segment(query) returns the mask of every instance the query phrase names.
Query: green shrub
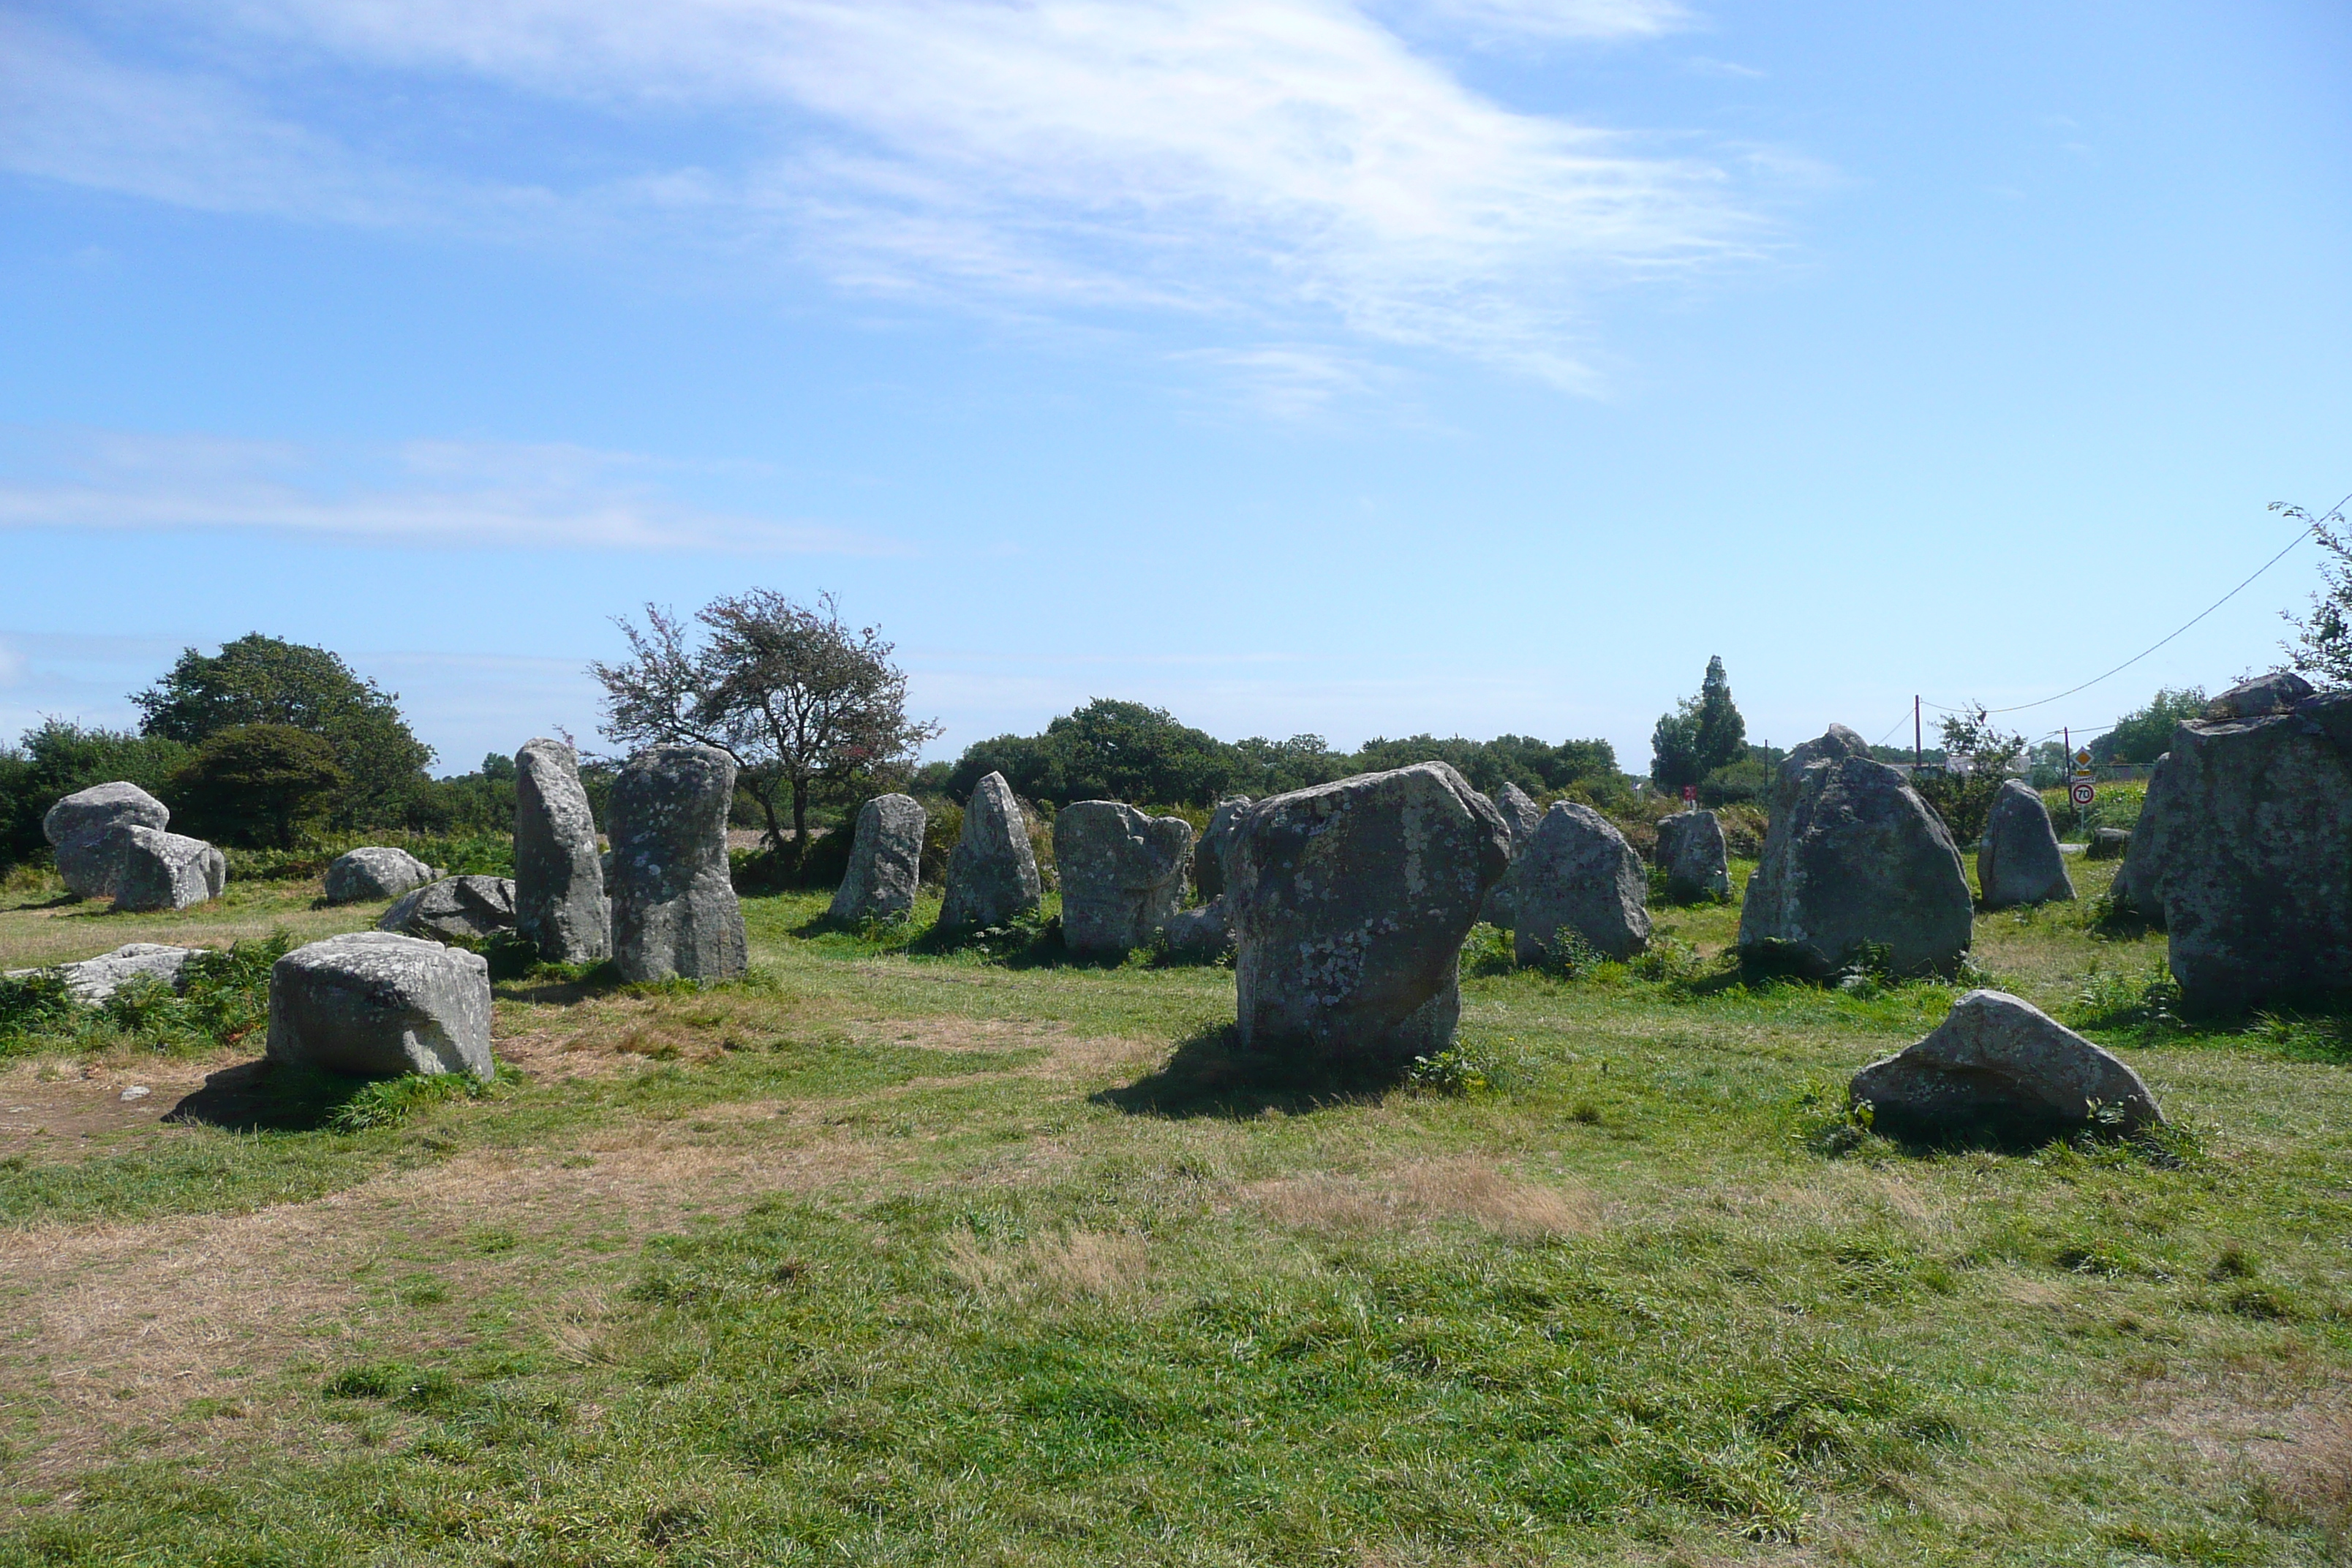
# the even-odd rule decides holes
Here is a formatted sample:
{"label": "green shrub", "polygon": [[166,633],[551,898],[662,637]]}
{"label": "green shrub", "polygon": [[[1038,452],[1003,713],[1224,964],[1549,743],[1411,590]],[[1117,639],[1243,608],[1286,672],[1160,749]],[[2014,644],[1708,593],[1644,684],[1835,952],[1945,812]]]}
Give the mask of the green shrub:
{"label": "green shrub", "polygon": [[2007,777],[1994,770],[1982,770],[1964,775],[1939,769],[1923,769],[1912,775],[1914,788],[1938,814],[1958,845],[1966,847],[1980,839],[1993,805]]}
{"label": "green shrub", "polygon": [[335,795],[348,782],[330,743],[321,737],[283,723],[237,725],[208,737],[172,782],[170,800],[177,818],[201,836],[238,844],[291,848],[304,829],[323,819]]}

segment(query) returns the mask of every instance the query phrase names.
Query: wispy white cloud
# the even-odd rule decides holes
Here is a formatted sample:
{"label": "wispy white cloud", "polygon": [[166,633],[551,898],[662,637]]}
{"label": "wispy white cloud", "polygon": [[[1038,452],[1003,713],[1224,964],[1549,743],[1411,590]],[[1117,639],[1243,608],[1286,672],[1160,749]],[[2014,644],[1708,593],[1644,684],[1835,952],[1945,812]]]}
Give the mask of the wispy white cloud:
{"label": "wispy white cloud", "polygon": [[19,432],[0,460],[0,526],[89,530],[255,529],[383,542],[440,546],[530,546],[602,550],[716,550],[728,552],[877,555],[908,553],[898,541],[845,529],[701,509],[672,498],[654,481],[662,466],[643,458],[561,445],[420,442],[385,448],[319,450],[284,443],[96,432]]}
{"label": "wispy white cloud", "polygon": [[[239,86],[207,66],[167,73],[49,38],[15,68],[17,102],[0,154],[16,170],[201,205],[297,212],[329,219],[646,235],[791,258],[850,289],[1058,311],[1103,308],[1185,312],[1229,338],[1296,341],[1302,324],[1501,362],[1569,386],[1590,381],[1576,347],[1593,289],[1755,252],[1762,232],[1738,162],[1497,104],[1407,40],[1434,27],[1567,39],[1642,38],[1686,19],[1668,0],[1412,0],[1415,26],[1349,0],[679,0],[654,7],[628,0],[150,0],[159,38],[207,29],[208,58],[236,60]],[[600,113],[626,150],[583,176],[577,149],[541,149],[545,178],[503,180],[358,155],[321,95],[268,94],[266,83],[324,58],[340,69],[465,78],[520,99]],[[681,124],[698,136],[692,163],[673,152]]]}

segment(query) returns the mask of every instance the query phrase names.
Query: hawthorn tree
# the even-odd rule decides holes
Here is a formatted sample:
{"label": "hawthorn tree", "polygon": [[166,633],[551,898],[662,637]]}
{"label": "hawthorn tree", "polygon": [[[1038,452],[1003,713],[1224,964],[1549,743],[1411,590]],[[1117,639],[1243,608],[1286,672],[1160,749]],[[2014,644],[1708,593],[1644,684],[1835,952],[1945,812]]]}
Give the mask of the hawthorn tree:
{"label": "hawthorn tree", "polygon": [[606,689],[604,735],[627,746],[690,740],[726,750],[739,764],[739,779],[764,813],[768,839],[781,853],[785,840],[780,812],[789,796],[793,846],[805,849],[808,804],[817,786],[845,787],[903,771],[940,726],[908,718],[906,676],[889,658],[895,647],[872,626],[853,628],[841,619],[835,595],[822,593],[814,605],[803,605],[770,589],[718,598],[692,617],[700,629],[648,603],[644,628],[618,620],[633,657],[617,664],[593,663],[589,669]]}

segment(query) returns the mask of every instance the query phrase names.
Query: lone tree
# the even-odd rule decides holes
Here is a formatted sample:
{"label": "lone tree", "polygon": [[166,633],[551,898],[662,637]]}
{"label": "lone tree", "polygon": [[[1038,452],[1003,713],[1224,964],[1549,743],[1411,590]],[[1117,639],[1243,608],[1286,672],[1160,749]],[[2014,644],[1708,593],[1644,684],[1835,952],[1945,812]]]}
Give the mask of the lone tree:
{"label": "lone tree", "polygon": [[1675,790],[1697,784],[1714,771],[1747,757],[1744,721],[1733,701],[1723,660],[1717,656],[1710,658],[1698,697],[1681,700],[1676,711],[1661,716],[1654,731],[1652,778],[1661,789]]}
{"label": "lone tree", "polygon": [[214,835],[241,843],[290,849],[304,828],[324,815],[332,795],[348,783],[329,742],[321,736],[285,724],[260,723],[230,727],[209,736],[174,778],[175,793],[186,814]]}
{"label": "lone tree", "polygon": [[2298,630],[2295,641],[2283,645],[2294,668],[2333,686],[2352,685],[2352,531],[2347,531],[2344,503],[2316,517],[2305,508],[2276,501],[2268,509],[2305,522],[2326,554],[2320,565],[2324,588],[2312,595],[2310,613],[2301,617],[2286,612],[2285,618]]}
{"label": "lone tree", "polygon": [[894,647],[873,626],[853,629],[840,618],[835,595],[822,593],[814,606],[800,605],[769,589],[716,599],[695,616],[705,634],[698,645],[690,625],[648,603],[645,629],[618,620],[633,656],[623,663],[589,667],[606,689],[604,735],[627,746],[688,740],[719,747],[736,759],[741,783],[763,810],[770,844],[782,850],[782,799],[790,796],[793,844],[803,851],[812,789],[865,782],[909,766],[922,743],[941,732],[939,725],[907,718],[905,674],[889,661]]}
{"label": "lone tree", "polygon": [[130,699],[142,714],[142,732],[194,747],[233,728],[281,724],[325,741],[344,780],[333,791],[329,809],[338,826],[389,826],[402,821],[435,753],[415,737],[399,713],[396,693],[387,693],[357,675],[335,653],[254,633],[226,644],[210,658],[189,647],[155,685]]}

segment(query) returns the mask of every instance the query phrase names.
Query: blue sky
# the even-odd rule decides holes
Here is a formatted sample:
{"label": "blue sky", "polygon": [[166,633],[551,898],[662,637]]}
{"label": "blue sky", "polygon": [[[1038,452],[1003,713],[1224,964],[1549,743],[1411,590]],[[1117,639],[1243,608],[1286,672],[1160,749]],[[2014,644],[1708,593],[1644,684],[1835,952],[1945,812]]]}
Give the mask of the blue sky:
{"label": "blue sky", "polygon": [[[2352,12],[2336,4],[1672,4],[1665,0],[11,0],[0,25],[0,731],[51,712],[112,723],[177,651],[256,630],[330,646],[393,689],[447,768],[597,717],[584,663],[619,650],[612,616],[759,585],[841,600],[896,639],[940,755],[1106,695],[1154,701],[1217,733],[1602,735],[1639,770],[1653,721],[1721,653],[1754,736],[1789,744],[1834,721],[1907,738],[1909,700],[2021,702],[2072,686],[2175,628],[2293,537],[2264,502],[2329,503],[2352,487]],[[2274,658],[2280,612],[2315,582],[2310,546],[2126,675],[2017,721],[2097,726],[2162,685],[2217,685]]]}

